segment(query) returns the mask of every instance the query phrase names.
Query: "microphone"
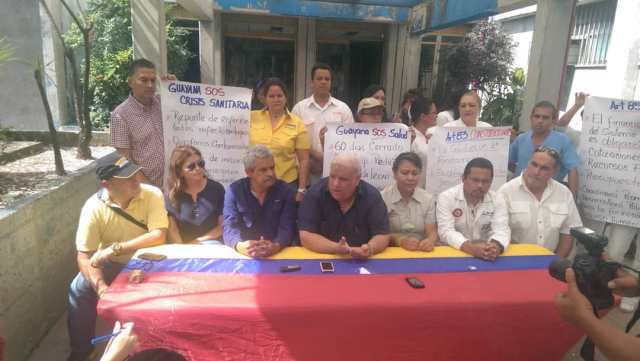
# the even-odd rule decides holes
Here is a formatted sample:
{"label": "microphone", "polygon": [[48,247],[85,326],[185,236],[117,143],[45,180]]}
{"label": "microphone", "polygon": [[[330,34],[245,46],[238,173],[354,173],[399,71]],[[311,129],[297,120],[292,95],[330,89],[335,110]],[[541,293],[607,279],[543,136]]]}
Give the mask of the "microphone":
{"label": "microphone", "polygon": [[571,263],[569,260],[562,258],[556,258],[549,266],[548,270],[550,275],[551,276],[559,281],[566,282],[565,273],[566,269],[571,267]]}

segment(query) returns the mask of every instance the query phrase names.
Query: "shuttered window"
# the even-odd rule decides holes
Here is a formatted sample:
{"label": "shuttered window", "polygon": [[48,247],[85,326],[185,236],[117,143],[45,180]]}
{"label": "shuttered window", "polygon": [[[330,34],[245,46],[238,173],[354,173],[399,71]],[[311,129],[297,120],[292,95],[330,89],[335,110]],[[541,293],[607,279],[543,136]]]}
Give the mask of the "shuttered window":
{"label": "shuttered window", "polygon": [[577,50],[577,58],[574,64],[586,66],[606,65],[607,61],[607,53],[610,43],[614,20],[617,0],[606,0],[580,5],[576,8],[576,15],[572,37],[572,47]]}

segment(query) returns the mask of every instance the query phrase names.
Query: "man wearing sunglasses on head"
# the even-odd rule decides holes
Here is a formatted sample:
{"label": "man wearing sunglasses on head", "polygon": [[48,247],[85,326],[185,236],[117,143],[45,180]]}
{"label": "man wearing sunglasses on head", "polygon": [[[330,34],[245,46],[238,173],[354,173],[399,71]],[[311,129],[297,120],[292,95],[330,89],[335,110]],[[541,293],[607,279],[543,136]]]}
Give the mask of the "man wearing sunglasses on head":
{"label": "man wearing sunglasses on head", "polygon": [[579,166],[580,160],[574,147],[570,140],[565,134],[553,130],[554,123],[558,117],[558,112],[554,105],[547,101],[541,101],[536,104],[533,109],[530,116],[531,126],[531,130],[518,136],[516,140],[511,143],[509,151],[509,169],[514,172],[514,176],[519,176],[528,165],[531,158],[535,150],[542,146],[553,148],[559,156],[559,160],[553,177],[556,181],[561,182],[567,177],[568,186],[575,198],[578,190],[578,176],[577,167]]}
{"label": "man wearing sunglasses on head", "polygon": [[502,195],[506,202],[509,215],[509,226],[511,230],[511,238],[513,243],[531,243],[540,245],[554,252],[560,257],[568,257],[573,244],[570,228],[583,226],[571,191],[565,186],[553,179],[553,175],[557,173],[561,158],[557,150],[547,147],[539,147],[533,154],[526,168],[521,176],[517,177],[503,185],[498,192]]}
{"label": "man wearing sunglasses on head", "polygon": [[97,313],[96,308],[98,300],[104,293],[112,281],[124,267],[136,250],[164,243],[168,226],[167,213],[165,209],[162,192],[152,185],[141,184],[137,175],[142,168],[115,152],[97,161],[96,171],[102,189],[88,199],[82,209],[76,236],[77,260],[79,271],[69,287],[68,325],[72,353],[67,360],[85,360],[91,355],[93,348],[90,341],[94,334]]}

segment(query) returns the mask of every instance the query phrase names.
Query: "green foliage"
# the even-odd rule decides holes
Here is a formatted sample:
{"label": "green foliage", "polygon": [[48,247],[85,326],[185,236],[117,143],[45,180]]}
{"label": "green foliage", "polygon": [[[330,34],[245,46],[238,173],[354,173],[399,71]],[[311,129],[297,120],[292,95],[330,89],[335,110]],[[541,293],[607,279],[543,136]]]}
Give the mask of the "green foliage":
{"label": "green foliage", "polygon": [[0,126],[0,142],[3,141],[7,141],[11,139],[11,128],[9,127],[4,127]]}
{"label": "green foliage", "polygon": [[453,87],[466,88],[470,85],[479,91],[485,103],[482,114],[482,120],[495,125],[517,125],[522,106],[522,97],[525,75],[522,69],[512,70],[514,42],[508,34],[504,32],[499,24],[482,20],[474,26],[471,32],[466,35],[464,41],[459,45],[451,49],[446,56],[448,75],[452,78]]}
{"label": "green foliage", "polygon": [[9,141],[12,139],[11,132],[11,128],[7,127],[4,127],[0,126],[0,153],[3,153],[7,146]]}
{"label": "green foliage", "polygon": [[9,42],[6,38],[0,38],[0,66],[1,66],[5,63],[10,61],[13,60],[13,55],[15,50],[14,48]]}
{"label": "green foliage", "polygon": [[484,106],[481,119],[492,124],[492,125],[499,126],[512,125],[517,131],[519,128],[518,121],[521,114],[523,102],[523,89],[525,81],[525,74],[523,68],[516,68],[511,74],[509,84],[505,85],[503,90],[499,96],[495,97]]}
{"label": "green foliage", "polygon": [[[128,0],[89,0],[86,14],[89,18],[93,25],[90,84],[93,90],[93,102],[90,107],[92,120],[95,128],[104,128],[109,124],[110,112],[128,96],[127,73],[133,58],[130,5]],[[179,78],[185,73],[190,59],[194,54],[186,48],[187,36],[187,31],[175,27],[173,19],[168,18],[166,27],[167,35],[167,57],[169,61],[169,72],[174,74]],[[76,26],[72,25],[70,29],[65,35],[65,40],[70,47],[77,49],[82,47],[82,36]]]}
{"label": "green foliage", "polygon": [[464,41],[459,45],[451,49],[447,57],[447,69],[450,76],[459,84],[465,85],[472,84],[474,88],[480,90],[490,99],[500,92],[502,86],[509,82],[511,64],[513,63],[513,51],[515,44],[507,33],[503,32],[500,25],[492,22],[482,21],[473,26],[473,30],[466,35]]}

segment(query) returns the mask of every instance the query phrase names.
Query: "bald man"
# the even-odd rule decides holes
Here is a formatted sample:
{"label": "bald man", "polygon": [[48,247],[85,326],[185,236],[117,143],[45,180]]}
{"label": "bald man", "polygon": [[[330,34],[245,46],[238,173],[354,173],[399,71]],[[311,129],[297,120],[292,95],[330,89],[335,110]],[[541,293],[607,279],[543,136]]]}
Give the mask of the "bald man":
{"label": "bald man", "polygon": [[388,246],[390,238],[390,230],[385,203],[377,189],[361,179],[361,168],[360,161],[356,155],[351,153],[343,153],[335,157],[331,164],[329,177],[325,178],[310,188],[300,206],[298,216],[301,243],[304,247],[316,252],[323,253],[349,255],[355,258],[367,258],[382,251]]}

